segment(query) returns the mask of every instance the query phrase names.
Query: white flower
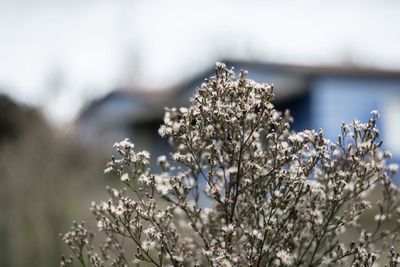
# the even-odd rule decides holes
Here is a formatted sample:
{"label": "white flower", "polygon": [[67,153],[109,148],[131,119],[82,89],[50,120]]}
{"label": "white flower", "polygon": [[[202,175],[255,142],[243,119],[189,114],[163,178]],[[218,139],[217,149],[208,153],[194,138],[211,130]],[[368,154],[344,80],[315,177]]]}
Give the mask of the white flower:
{"label": "white flower", "polygon": [[99,220],[97,224],[98,230],[100,231],[104,230],[104,228],[105,224],[104,224],[103,220]]}
{"label": "white flower", "polygon": [[138,264],[142,261],[141,260],[135,257],[132,261],[132,263],[137,265]]}
{"label": "white flower", "polygon": [[162,184],[158,184],[157,186],[157,190],[163,195],[167,195],[171,189],[171,186],[170,185]]}
{"label": "white flower", "polygon": [[374,216],[374,220],[377,221],[385,221],[387,218],[388,217],[384,214],[377,214]]}
{"label": "white flower", "polygon": [[105,169],[104,170],[104,174],[110,173],[113,169],[113,168],[114,167],[110,166]]}
{"label": "white flower", "polygon": [[148,250],[153,249],[155,247],[156,243],[154,241],[146,240],[142,242],[142,248],[147,251]]}
{"label": "white flower", "polygon": [[124,173],[123,176],[122,174],[120,178],[122,182],[126,182],[130,180],[129,177],[128,173]]}
{"label": "white flower", "polygon": [[184,258],[182,256],[178,256],[174,255],[173,258],[174,260],[179,262],[183,262]]}
{"label": "white flower", "polygon": [[120,145],[126,148],[132,148],[134,147],[133,143],[130,142],[128,138],[125,138],[121,143],[120,141]]}
{"label": "white flower", "polygon": [[180,113],[187,113],[188,111],[189,110],[185,107],[180,107],[179,109]]}
{"label": "white flower", "polygon": [[281,261],[284,266],[291,266],[293,263],[293,258],[291,254],[290,254],[285,250],[280,250],[276,255]]}
{"label": "white flower", "polygon": [[277,199],[278,198],[282,197],[282,193],[280,191],[276,190],[274,191],[274,195]]}
{"label": "white flower", "polygon": [[344,189],[348,191],[353,191],[355,187],[355,184],[352,182],[348,182],[350,183],[345,183],[345,185]]}
{"label": "white flower", "polygon": [[161,125],[161,126],[158,131],[158,132],[161,137],[165,137],[167,133],[167,129],[165,125]]}
{"label": "white flower", "polygon": [[261,240],[263,239],[263,234],[259,231],[255,229],[252,231],[252,235],[258,239]]}
{"label": "white flower", "polygon": [[383,155],[384,158],[387,159],[392,158],[392,153],[391,153],[387,151],[385,151]]}
{"label": "white flower", "polygon": [[218,266],[225,267],[231,267],[232,265],[230,261],[226,259],[224,259],[220,261]]}
{"label": "white flower", "polygon": [[289,135],[289,139],[288,137],[289,141],[290,141],[294,143],[300,143],[304,141],[304,138],[299,134],[294,134],[290,136]]}
{"label": "white flower", "polygon": [[223,231],[227,233],[233,232],[235,228],[234,224],[228,224],[230,225],[225,225],[220,229]]}
{"label": "white flower", "polygon": [[228,169],[228,171],[231,175],[232,174],[236,174],[238,172],[238,168],[235,166],[231,167]]}
{"label": "white flower", "polygon": [[156,189],[163,195],[167,195],[172,188],[172,187],[169,181],[169,177],[166,175],[157,175],[155,178],[156,185]]}
{"label": "white flower", "polygon": [[128,138],[125,138],[124,140],[118,143],[119,142],[115,143],[114,143],[113,147],[118,149],[121,148],[128,149],[132,149],[134,148],[134,144],[130,142]]}
{"label": "white flower", "polygon": [[210,250],[206,250],[203,248],[201,248],[201,251],[203,255],[207,256],[211,256],[212,255],[212,251]]}
{"label": "white flower", "polygon": [[391,173],[397,173],[397,172],[399,168],[398,164],[389,164],[388,168]]}
{"label": "white flower", "polygon": [[154,236],[156,232],[156,230],[154,226],[151,225],[143,231],[144,233],[150,236]]}
{"label": "white flower", "polygon": [[221,69],[226,67],[226,65],[225,64],[220,62],[216,62],[215,64],[216,68],[221,68]]}
{"label": "white flower", "polygon": [[181,125],[179,123],[175,122],[174,122],[172,126],[173,133],[177,134],[179,132]]}
{"label": "white flower", "polygon": [[139,182],[143,184],[150,185],[151,181],[150,177],[148,175],[142,174],[138,179]]}
{"label": "white flower", "polygon": [[376,118],[379,118],[380,116],[380,115],[379,111],[375,110],[373,110],[369,113],[372,115]]}
{"label": "white flower", "polygon": [[163,156],[159,156],[157,159],[157,164],[160,164],[158,165],[165,163],[167,159],[165,155],[161,155]]}
{"label": "white flower", "polygon": [[122,216],[124,214],[125,210],[122,206],[118,206],[115,211],[115,214],[118,216]]}

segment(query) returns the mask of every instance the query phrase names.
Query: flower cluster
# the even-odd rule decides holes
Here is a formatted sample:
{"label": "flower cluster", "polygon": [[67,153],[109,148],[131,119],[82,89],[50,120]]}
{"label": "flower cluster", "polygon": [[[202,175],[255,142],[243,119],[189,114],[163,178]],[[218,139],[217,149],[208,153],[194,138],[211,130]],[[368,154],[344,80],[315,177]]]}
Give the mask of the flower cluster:
{"label": "flower cluster", "polygon": [[[379,149],[382,145],[376,125],[379,114],[374,110],[367,124],[354,121],[350,124],[343,123],[337,142],[326,140],[323,130],[294,133],[290,128],[291,118],[289,112],[282,113],[276,110],[272,102],[274,98],[273,87],[268,84],[260,84],[248,79],[244,70],[237,76],[223,64],[217,62],[215,76],[205,82],[197,91],[188,108],[168,108],[158,134],[169,139],[175,150],[171,155],[172,164],[165,155],[158,157],[157,162],[160,167],[160,174],[150,171],[148,152],[134,152],[134,145],[127,139],[114,145],[120,156],[119,160],[114,158],[106,165],[105,173],[112,172],[119,176],[125,187],[121,190],[108,188],[110,199],[99,204],[93,203],[91,210],[97,221],[98,230],[106,234],[106,242],[96,254],[86,234],[76,227],[63,238],[83,265],[90,263],[94,266],[127,266],[145,263],[157,266],[310,266],[348,264],[355,266],[372,266],[377,259],[381,248],[377,241],[388,240],[392,245],[399,241],[395,233],[400,229],[397,221],[393,229],[381,231],[386,221],[395,221],[399,190],[391,181],[391,177],[397,170],[397,165],[386,165],[384,161],[392,155]],[[369,192],[378,190],[383,194],[376,206],[375,224],[370,231],[363,229],[359,219],[375,207],[366,198]],[[360,239],[350,243],[344,241],[344,235],[349,230],[358,231]],[[391,265],[399,260],[392,248],[389,256]],[[66,266],[70,260],[63,259],[62,265]],[[88,259],[82,254],[86,246]]]}

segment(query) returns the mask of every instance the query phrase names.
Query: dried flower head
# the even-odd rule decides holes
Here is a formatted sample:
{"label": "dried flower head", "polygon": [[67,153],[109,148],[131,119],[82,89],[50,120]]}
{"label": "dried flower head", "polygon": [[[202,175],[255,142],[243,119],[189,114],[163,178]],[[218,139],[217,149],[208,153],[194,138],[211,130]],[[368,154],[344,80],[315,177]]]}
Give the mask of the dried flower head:
{"label": "dried flower head", "polygon": [[[114,145],[121,158],[109,161],[105,171],[117,174],[126,188],[122,190],[108,189],[110,198],[99,204],[93,203],[91,210],[97,221],[98,230],[106,235],[106,243],[96,251],[91,245],[91,239],[81,225],[76,225],[63,239],[83,265],[104,266],[126,266],[144,263],[160,266],[308,266],[348,264],[355,266],[372,266],[380,249],[377,242],[384,239],[396,244],[399,225],[388,231],[380,231],[384,222],[392,219],[398,205],[398,188],[392,184],[391,177],[398,169],[397,165],[386,165],[384,160],[392,154],[380,152],[379,132],[376,127],[379,112],[371,112],[372,117],[366,124],[354,121],[350,124],[343,123],[337,142],[325,139],[323,130],[294,133],[290,128],[291,118],[288,112],[282,113],[276,110],[272,102],[274,98],[273,86],[248,80],[244,71],[238,75],[221,63],[217,63],[215,75],[198,88],[188,108],[167,108],[159,134],[169,139],[176,149],[170,159],[175,162],[171,166],[166,156],[160,156],[157,161],[161,169],[161,173],[154,173],[149,169],[149,153],[134,151],[134,145],[127,139]],[[364,196],[376,188],[382,192],[372,232],[362,231],[359,219],[373,206]],[[342,237],[350,227],[359,231],[360,239],[349,244]],[[399,260],[392,248],[389,257],[391,265]],[[71,259],[63,258],[61,265],[66,267]]]}

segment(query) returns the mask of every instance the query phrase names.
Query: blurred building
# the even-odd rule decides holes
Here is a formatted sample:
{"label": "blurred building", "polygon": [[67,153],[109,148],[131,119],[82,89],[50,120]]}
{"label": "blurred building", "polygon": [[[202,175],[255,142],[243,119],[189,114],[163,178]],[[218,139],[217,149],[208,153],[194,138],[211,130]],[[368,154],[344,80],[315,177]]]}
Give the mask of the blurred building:
{"label": "blurred building", "polygon": [[[298,130],[323,128],[328,138],[335,140],[340,131],[341,121],[350,122],[354,119],[367,122],[370,117],[370,110],[380,110],[382,116],[379,127],[383,135],[385,149],[391,150],[396,159],[400,159],[400,140],[397,136],[400,132],[400,72],[383,70],[351,67],[316,67],[274,64],[268,64],[238,61],[225,61],[228,67],[234,66],[236,71],[243,69],[248,70],[248,77],[258,82],[266,82],[275,84],[276,101],[275,105],[279,110],[290,109],[294,119],[293,129]],[[122,89],[116,90],[89,105],[82,113],[77,122],[78,129],[84,139],[90,143],[105,142],[110,145],[117,141],[129,136],[141,149],[146,149],[155,155],[168,153],[168,143],[159,137],[157,133],[166,106],[188,106],[189,98],[195,93],[195,88],[201,85],[205,78],[214,75],[212,68],[172,88],[162,88],[157,92],[150,92],[136,90]]]}

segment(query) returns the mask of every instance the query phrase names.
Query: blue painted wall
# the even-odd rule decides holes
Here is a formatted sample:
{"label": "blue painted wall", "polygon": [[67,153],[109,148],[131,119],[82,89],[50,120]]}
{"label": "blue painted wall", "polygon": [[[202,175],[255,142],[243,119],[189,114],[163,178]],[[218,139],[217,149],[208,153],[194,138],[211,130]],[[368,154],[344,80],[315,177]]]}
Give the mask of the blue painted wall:
{"label": "blue painted wall", "polygon": [[389,118],[391,110],[388,109],[389,101],[398,100],[396,104],[400,105],[400,80],[384,80],[341,77],[318,77],[311,84],[311,97],[312,127],[316,129],[323,128],[329,138],[336,138],[342,121],[350,122],[354,119],[358,120],[362,122],[367,122],[370,117],[370,111],[377,110],[381,113],[381,119],[378,124],[381,130],[387,115]]}
{"label": "blue painted wall", "polygon": [[333,141],[337,139],[342,121],[349,123],[354,119],[358,120],[362,122],[367,122],[370,117],[370,112],[377,109],[381,115],[378,125],[383,143],[383,149],[391,151],[394,157],[389,162],[400,163],[400,79],[365,78],[353,77],[319,76],[312,81],[310,90],[311,128],[316,129],[323,128],[327,137]]}

